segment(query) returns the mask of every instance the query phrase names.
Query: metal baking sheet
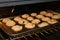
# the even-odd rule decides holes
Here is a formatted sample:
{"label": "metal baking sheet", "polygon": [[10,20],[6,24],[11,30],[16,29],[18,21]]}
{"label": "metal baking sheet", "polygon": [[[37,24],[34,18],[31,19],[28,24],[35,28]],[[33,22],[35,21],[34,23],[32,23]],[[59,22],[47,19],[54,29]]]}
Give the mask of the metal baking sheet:
{"label": "metal baking sheet", "polygon": [[[22,37],[22,35],[27,33],[38,32],[39,28],[37,26],[33,29],[30,30],[30,29],[23,28],[23,30],[19,32],[15,33],[16,32],[12,31],[13,30],[4,25],[3,27],[2,27],[5,32],[9,35],[12,36],[21,35]],[[49,25],[40,29],[41,31],[45,29],[52,28],[56,26],[59,26],[60,24],[60,22],[52,25]],[[12,19],[15,17],[6,17]],[[8,30],[10,31],[5,31],[5,28]],[[3,18],[1,19],[0,20],[5,19]],[[3,24],[2,23],[2,25],[3,25]],[[11,32],[11,33],[10,34],[10,32]]]}

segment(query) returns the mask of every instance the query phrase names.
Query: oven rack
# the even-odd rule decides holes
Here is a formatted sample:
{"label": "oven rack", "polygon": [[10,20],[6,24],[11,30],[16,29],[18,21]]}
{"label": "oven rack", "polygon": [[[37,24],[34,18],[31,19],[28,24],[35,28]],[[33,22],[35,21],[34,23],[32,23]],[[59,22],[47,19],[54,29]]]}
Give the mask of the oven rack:
{"label": "oven rack", "polygon": [[[50,28],[42,31],[35,33],[34,31],[32,34],[24,35],[26,36],[23,35],[20,37],[17,36],[13,38],[11,37],[9,37],[9,40],[21,40],[23,38],[26,40],[30,40],[26,37],[28,36],[32,38],[33,39],[34,39],[32,35],[34,35],[38,37],[42,36],[41,35],[45,37],[47,40],[46,36],[51,35],[56,32],[59,32],[60,31],[60,27],[53,27],[55,28]],[[40,29],[39,28],[39,30],[40,30]]]}

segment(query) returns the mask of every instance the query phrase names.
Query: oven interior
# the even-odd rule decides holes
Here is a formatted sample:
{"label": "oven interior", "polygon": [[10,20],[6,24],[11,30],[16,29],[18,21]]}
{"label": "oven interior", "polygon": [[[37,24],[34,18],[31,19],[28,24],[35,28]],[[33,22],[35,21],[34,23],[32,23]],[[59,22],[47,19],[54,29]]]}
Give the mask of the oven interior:
{"label": "oven interior", "polygon": [[[56,12],[60,12],[60,2],[45,2],[45,3],[35,3],[35,4],[28,4],[28,5],[16,5],[16,6],[11,6],[11,7],[2,7],[0,8],[0,18],[13,17],[13,16],[18,16],[18,15],[21,15],[25,13],[27,13],[29,14],[33,12],[39,13],[41,11],[51,10]],[[59,26],[60,26],[60,22],[56,24],[53,25],[49,25],[49,27],[46,27],[46,28],[42,28],[43,31],[40,31],[40,29],[37,29],[37,30],[32,31],[32,33],[31,33],[32,35],[28,34],[29,36],[27,36],[26,37],[24,36],[22,37],[20,35],[19,36],[11,36],[6,34],[2,29],[0,29],[0,33],[2,36],[2,38],[7,40],[13,40],[14,39],[14,40],[20,40],[21,39],[21,40],[28,40],[29,39],[29,40],[35,40],[37,38],[37,40],[38,40],[38,38],[42,38],[42,40],[57,40],[58,39],[59,40],[58,36],[57,39],[53,39],[53,37],[55,36],[55,34],[57,35],[58,34],[60,33],[60,27]],[[50,29],[50,26],[51,28],[54,28],[50,30],[47,30],[47,29]],[[12,12],[13,9],[15,10]],[[36,31],[38,31],[37,33]],[[33,32],[35,32],[34,34]],[[24,35],[24,34],[21,34]],[[49,32],[47,33],[47,32]],[[36,38],[35,37],[36,36]],[[32,33],[33,33],[33,34]],[[26,34],[25,35],[26,35]],[[32,36],[33,36],[33,37]],[[20,37],[21,37],[21,38]],[[38,37],[38,38],[37,37]]]}

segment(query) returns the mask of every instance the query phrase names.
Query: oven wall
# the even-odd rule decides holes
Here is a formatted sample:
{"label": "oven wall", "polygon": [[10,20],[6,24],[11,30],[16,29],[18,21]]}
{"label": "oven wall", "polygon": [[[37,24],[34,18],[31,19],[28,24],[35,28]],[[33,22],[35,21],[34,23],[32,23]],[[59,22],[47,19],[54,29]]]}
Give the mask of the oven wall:
{"label": "oven wall", "polygon": [[[39,3],[33,4],[23,5],[19,5],[8,7],[1,7],[0,10],[0,18],[5,17],[13,16],[18,15],[23,13],[27,13],[36,12],[38,13],[43,10],[54,10],[54,11],[60,10],[60,2],[59,1],[57,2],[51,2]],[[14,9],[14,11],[12,13],[11,11]],[[58,11],[58,12],[59,12],[60,11]]]}

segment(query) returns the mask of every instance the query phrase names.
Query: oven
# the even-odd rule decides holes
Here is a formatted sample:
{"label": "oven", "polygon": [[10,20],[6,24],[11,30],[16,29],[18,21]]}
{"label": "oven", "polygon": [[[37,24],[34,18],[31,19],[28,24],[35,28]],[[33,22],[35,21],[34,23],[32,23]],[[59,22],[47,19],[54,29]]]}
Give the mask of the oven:
{"label": "oven", "polygon": [[[54,16],[54,15],[60,15],[60,1],[47,1],[47,2],[40,2],[40,1],[36,1],[36,2],[33,1],[33,3],[30,3],[29,1],[25,3],[28,3],[28,4],[25,4],[24,2],[18,5],[14,5],[13,4],[11,5],[7,1],[6,3],[8,3],[9,5],[3,5],[0,7],[0,38],[1,40],[60,40],[60,16],[59,16],[59,19],[57,19],[58,17],[55,19],[50,17],[49,18],[53,19],[57,21],[57,23],[54,24],[50,24],[47,21],[48,25],[44,27],[38,27],[38,24],[35,24],[35,28],[27,29],[30,28],[29,26],[28,28],[24,28],[25,26],[21,24],[19,24],[16,21],[14,21],[14,19],[15,17],[21,17],[22,18],[21,16],[25,14],[27,14],[32,17],[34,16],[31,16],[31,13],[36,13],[37,15],[42,15],[42,14],[40,14],[41,11],[44,11],[48,13],[55,14],[53,15]],[[23,26],[23,29],[20,31],[19,32],[16,32],[17,29],[14,31],[15,28],[13,30],[11,28],[8,28],[11,27],[9,26],[10,24],[8,24],[6,25],[7,24],[1,21],[5,18],[9,18],[10,20],[13,20],[14,22],[16,23],[15,25],[20,25]],[[41,20],[41,24],[42,22],[47,22],[44,20],[43,21],[40,19],[38,17],[36,18],[34,17],[34,21],[35,19]],[[19,2],[19,1],[13,1],[13,2]],[[43,15],[44,17],[48,17],[48,16],[45,16]],[[5,3],[1,3],[1,4],[5,4]],[[22,2],[21,0],[20,2]],[[12,2],[10,2],[11,4]],[[27,20],[26,18],[25,20]],[[29,20],[28,21],[30,22]],[[35,23],[33,22],[33,23]],[[11,24],[12,25],[12,23]],[[24,3],[24,4],[23,4]],[[23,18],[24,19],[24,18]],[[27,24],[28,24],[28,23]],[[43,24],[44,25],[44,24]],[[8,25],[8,26],[7,26]],[[31,26],[31,25],[30,25]],[[8,27],[9,26],[9,27]],[[19,28],[18,29],[19,29]]]}

